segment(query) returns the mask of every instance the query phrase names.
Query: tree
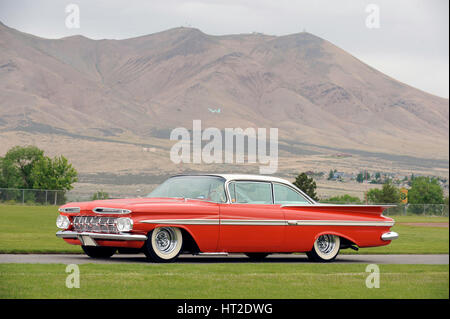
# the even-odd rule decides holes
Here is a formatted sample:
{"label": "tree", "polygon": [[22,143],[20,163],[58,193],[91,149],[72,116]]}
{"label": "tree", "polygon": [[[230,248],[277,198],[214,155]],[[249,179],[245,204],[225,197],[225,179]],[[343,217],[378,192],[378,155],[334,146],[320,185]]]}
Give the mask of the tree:
{"label": "tree", "polygon": [[329,172],[328,177],[327,179],[329,180],[333,179],[335,174],[337,171],[336,169],[333,170],[332,168]]}
{"label": "tree", "polygon": [[425,177],[415,177],[412,181],[410,190],[408,192],[408,204],[444,204],[444,198],[443,191],[437,179],[433,178]]}
{"label": "tree", "polygon": [[309,178],[305,173],[300,173],[296,178],[296,179],[293,184],[296,186],[314,200],[318,200],[316,192],[315,192],[317,187],[315,182],[313,178]]}
{"label": "tree", "polygon": [[389,181],[383,185],[382,189],[372,189],[367,192],[367,198],[369,202],[376,204],[396,204],[401,202],[400,190],[396,187]]}
{"label": "tree", "polygon": [[408,182],[408,186],[410,186],[411,187],[413,182],[415,178],[414,174],[412,173]]}
{"label": "tree", "polygon": [[21,188],[23,185],[18,169],[13,164],[10,160],[7,160],[3,158],[0,158],[0,188]]}
{"label": "tree", "polygon": [[364,176],[362,172],[360,172],[357,176],[356,178],[357,182],[362,183],[364,180]]}
{"label": "tree", "polygon": [[35,164],[32,170],[31,175],[34,181],[34,188],[54,190],[69,190],[73,188],[72,184],[77,181],[77,172],[63,155],[52,159],[48,157],[44,157]]}
{"label": "tree", "polygon": [[31,172],[35,163],[43,158],[44,151],[41,150],[35,146],[28,146],[24,147],[16,146],[7,151],[2,161],[2,178],[1,178],[8,188],[32,188],[34,183]]}

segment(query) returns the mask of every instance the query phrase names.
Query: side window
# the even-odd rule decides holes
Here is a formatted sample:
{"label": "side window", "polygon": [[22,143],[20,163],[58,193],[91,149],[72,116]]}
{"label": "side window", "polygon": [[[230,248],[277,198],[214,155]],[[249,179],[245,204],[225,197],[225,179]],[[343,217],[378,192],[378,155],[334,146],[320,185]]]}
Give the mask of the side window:
{"label": "side window", "polygon": [[289,187],[288,187],[284,185],[274,183],[274,190],[275,204],[310,204],[307,200],[307,199]]}
{"label": "side window", "polygon": [[233,182],[229,184],[229,189],[232,203],[238,203],[261,204],[272,204],[272,196],[271,183],[263,182]]}

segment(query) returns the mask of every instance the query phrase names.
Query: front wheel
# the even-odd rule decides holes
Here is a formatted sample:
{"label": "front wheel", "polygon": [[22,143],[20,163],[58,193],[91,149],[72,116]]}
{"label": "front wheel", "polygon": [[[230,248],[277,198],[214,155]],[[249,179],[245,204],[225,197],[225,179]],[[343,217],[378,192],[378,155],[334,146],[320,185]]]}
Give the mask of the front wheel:
{"label": "front wheel", "polygon": [[326,234],[318,237],[314,243],[313,249],[309,252],[305,253],[311,261],[320,262],[329,262],[335,259],[339,252],[340,248],[340,237],[335,235],[330,235]]}
{"label": "front wheel", "polygon": [[82,246],[83,251],[89,256],[89,257],[94,258],[102,259],[111,257],[116,252],[116,248],[112,247],[108,247],[90,246]]}
{"label": "front wheel", "polygon": [[181,251],[182,246],[183,242],[182,234],[179,228],[171,227],[158,227],[150,232],[147,240],[144,247],[144,252],[147,258],[152,261],[162,263],[167,262],[171,262],[177,259]]}

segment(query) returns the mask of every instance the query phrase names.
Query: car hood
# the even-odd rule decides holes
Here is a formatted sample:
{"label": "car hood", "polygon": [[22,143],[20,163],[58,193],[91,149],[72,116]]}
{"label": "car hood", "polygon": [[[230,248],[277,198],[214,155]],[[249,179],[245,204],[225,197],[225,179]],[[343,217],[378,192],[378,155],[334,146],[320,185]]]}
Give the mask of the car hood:
{"label": "car hood", "polygon": [[[98,200],[86,202],[74,202],[68,203],[60,207],[60,209],[72,207],[80,207],[80,213],[72,213],[76,215],[80,214],[87,215],[95,214],[92,209],[99,208],[113,208],[130,210],[133,212],[150,212],[154,209],[159,209],[163,207],[186,205],[200,205],[204,204],[209,205],[216,205],[213,203],[207,202],[200,200],[177,198],[128,198],[124,199],[116,199]],[[116,214],[104,214],[107,215],[118,215]]]}

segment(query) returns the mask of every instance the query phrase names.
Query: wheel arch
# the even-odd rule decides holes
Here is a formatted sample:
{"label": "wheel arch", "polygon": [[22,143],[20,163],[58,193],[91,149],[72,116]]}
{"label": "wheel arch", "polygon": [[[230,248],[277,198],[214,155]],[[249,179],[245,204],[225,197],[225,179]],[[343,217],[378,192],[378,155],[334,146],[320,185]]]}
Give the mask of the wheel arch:
{"label": "wheel arch", "polygon": [[342,244],[356,245],[359,246],[357,241],[352,238],[352,237],[342,233],[343,232],[335,231],[331,231],[323,230],[325,231],[318,232],[315,236],[310,248],[311,249],[312,249],[316,240],[322,235],[335,235],[340,237],[341,238],[341,242],[340,244],[342,248]]}
{"label": "wheel arch", "polygon": [[182,250],[184,250],[189,251],[193,253],[197,253],[201,251],[197,243],[196,237],[190,229],[184,225],[170,224],[156,224],[150,231],[149,229],[149,233],[153,232],[156,228],[165,227],[171,227],[180,229],[181,232],[183,237],[183,245]]}
{"label": "wheel arch", "polygon": [[183,239],[183,245],[182,250],[190,252],[194,254],[200,252],[199,246],[198,245],[191,232],[187,229],[183,227],[179,227],[182,233]]}

